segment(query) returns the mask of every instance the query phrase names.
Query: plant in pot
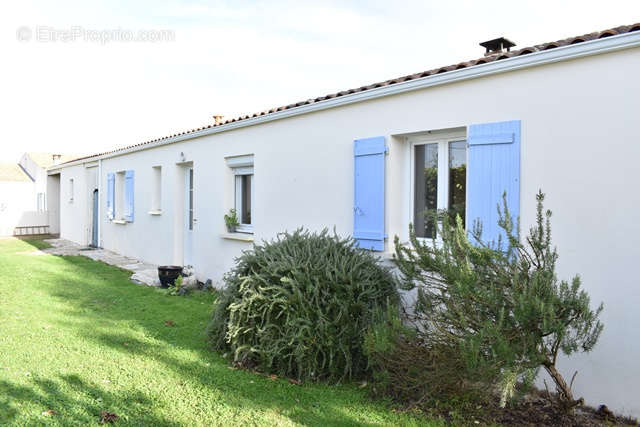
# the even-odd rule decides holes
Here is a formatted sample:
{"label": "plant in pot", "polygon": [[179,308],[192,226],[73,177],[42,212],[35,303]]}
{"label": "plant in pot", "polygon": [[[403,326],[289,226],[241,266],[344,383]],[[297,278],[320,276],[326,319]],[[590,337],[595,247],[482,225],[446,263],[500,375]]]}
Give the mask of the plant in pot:
{"label": "plant in pot", "polygon": [[232,233],[236,231],[236,227],[240,225],[235,209],[230,209],[229,213],[224,215],[224,219],[228,233]]}

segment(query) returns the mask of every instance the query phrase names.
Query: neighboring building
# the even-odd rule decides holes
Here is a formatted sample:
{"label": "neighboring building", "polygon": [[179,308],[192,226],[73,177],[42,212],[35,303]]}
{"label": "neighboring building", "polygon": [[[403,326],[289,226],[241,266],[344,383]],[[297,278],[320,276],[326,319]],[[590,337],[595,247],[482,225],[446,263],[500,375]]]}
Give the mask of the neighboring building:
{"label": "neighboring building", "polygon": [[[340,235],[354,235],[362,246],[379,251],[383,258],[393,251],[393,235],[407,242],[409,223],[414,223],[422,237],[432,234],[421,215],[427,208],[452,208],[465,215],[467,225],[477,218],[483,220],[486,238],[496,237],[496,206],[506,189],[511,210],[520,216],[524,233],[535,221],[535,195],[540,188],[547,193],[547,207],[553,210],[554,238],[560,253],[558,268],[562,278],[579,272],[595,304],[603,300],[605,332],[594,352],[559,363],[567,377],[579,370],[574,389],[592,404],[604,403],[624,413],[640,415],[640,332],[640,284],[635,271],[639,256],[640,226],[636,213],[640,210],[637,172],[640,149],[637,124],[640,110],[640,23],[509,52],[507,39],[485,44],[489,52],[483,58],[300,102],[145,143],[49,167],[49,189],[57,188],[61,197],[48,206],[60,206],[60,236],[82,244],[91,244],[157,264],[193,265],[199,280],[212,279],[218,286],[236,257],[253,242],[274,238],[279,232],[303,226],[315,230],[334,227]],[[223,215],[235,207],[243,226],[235,233],[226,233]]]}
{"label": "neighboring building", "polygon": [[[51,166],[77,158],[77,156],[49,153],[38,153],[30,152],[24,154],[18,163],[6,163],[0,164],[0,236],[32,234],[47,232],[54,234],[58,233],[58,211],[47,210],[47,168]],[[53,186],[52,191],[58,190]],[[53,194],[56,199],[59,195]],[[54,228],[49,226],[55,224]]]}
{"label": "neighboring building", "polygon": [[33,181],[31,179],[17,163],[0,163],[0,236],[13,235],[15,227],[32,220],[26,216],[31,216],[35,208],[35,197]]}

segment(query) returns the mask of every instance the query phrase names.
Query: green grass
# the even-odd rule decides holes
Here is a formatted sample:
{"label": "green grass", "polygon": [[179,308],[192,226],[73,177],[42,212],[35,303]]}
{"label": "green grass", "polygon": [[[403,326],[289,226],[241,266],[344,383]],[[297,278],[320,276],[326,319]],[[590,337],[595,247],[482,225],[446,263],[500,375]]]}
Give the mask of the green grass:
{"label": "green grass", "polygon": [[[230,369],[227,362],[208,348],[204,331],[210,316],[214,294],[197,292],[185,297],[167,297],[164,291],[134,284],[128,280],[130,273],[83,257],[60,257],[34,254],[43,242],[0,239],[0,396],[0,425],[94,425],[99,422],[101,411],[119,414],[117,425],[440,425],[415,414],[395,412],[383,403],[370,401],[365,390],[353,385],[330,386],[308,384],[296,386],[283,379],[274,380],[251,372]],[[57,411],[52,415],[44,415],[47,410]],[[165,326],[166,321],[174,322],[175,326]]]}

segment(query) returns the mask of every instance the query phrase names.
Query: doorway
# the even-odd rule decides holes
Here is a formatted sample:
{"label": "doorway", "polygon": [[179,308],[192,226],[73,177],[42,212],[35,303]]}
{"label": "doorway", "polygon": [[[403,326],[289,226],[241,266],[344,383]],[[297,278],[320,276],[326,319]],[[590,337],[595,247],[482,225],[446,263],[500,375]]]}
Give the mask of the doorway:
{"label": "doorway", "polygon": [[93,193],[93,199],[92,222],[92,240],[91,246],[95,248],[99,246],[98,228],[98,224],[99,194],[97,188]]}
{"label": "doorway", "polygon": [[185,169],[185,212],[184,219],[185,217],[184,230],[184,259],[183,263],[185,266],[189,265],[193,265],[193,235],[194,225],[196,221],[194,217],[194,178],[193,167],[189,167]]}

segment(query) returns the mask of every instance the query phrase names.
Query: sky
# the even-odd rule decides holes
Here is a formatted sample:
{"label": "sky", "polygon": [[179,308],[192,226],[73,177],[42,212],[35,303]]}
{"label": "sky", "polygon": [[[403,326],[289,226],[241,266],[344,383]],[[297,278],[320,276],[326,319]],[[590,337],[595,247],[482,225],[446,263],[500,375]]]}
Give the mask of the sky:
{"label": "sky", "polygon": [[0,161],[15,161],[26,151],[91,154],[149,140],[212,123],[216,113],[228,118],[479,57],[485,52],[477,43],[503,35],[523,47],[640,21],[640,0],[590,1],[455,0],[439,1],[271,1],[267,2],[235,1],[40,1],[16,0],[4,3],[0,21],[0,124]]}

